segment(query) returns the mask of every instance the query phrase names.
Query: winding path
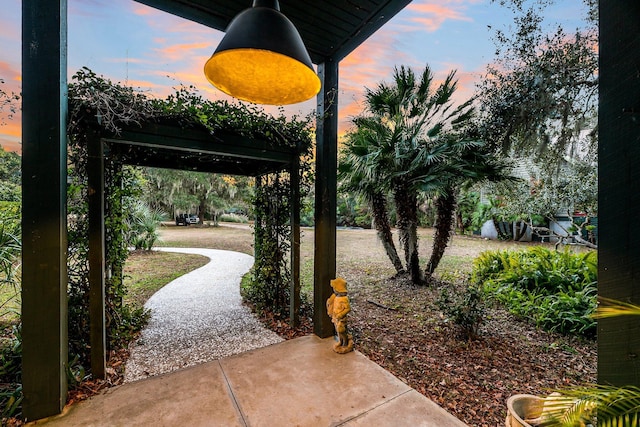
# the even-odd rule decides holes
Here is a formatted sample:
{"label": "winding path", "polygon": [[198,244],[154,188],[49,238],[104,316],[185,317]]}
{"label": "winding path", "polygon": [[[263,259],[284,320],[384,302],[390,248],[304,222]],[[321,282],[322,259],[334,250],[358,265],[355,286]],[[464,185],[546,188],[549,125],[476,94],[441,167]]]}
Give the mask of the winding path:
{"label": "winding path", "polygon": [[211,260],[208,264],[176,279],[159,290],[144,305],[151,310],[151,320],[138,340],[130,346],[131,354],[125,368],[125,383],[169,372],[280,342],[282,338],[262,326],[248,308],[242,305],[239,289],[240,279],[253,265],[253,257],[242,253],[221,250],[194,248],[158,248],[163,251],[204,255]]}

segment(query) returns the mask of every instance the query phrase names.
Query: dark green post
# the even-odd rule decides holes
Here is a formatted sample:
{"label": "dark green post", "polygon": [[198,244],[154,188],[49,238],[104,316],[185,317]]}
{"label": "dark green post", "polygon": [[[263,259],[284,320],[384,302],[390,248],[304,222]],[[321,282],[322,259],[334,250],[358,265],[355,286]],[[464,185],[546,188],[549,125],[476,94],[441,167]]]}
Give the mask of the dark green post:
{"label": "dark green post", "polygon": [[[606,0],[599,3],[600,35],[599,98],[599,205],[598,214],[599,236],[599,257],[598,287],[600,296],[640,304],[640,246],[635,238],[638,230],[636,217],[640,204],[640,2],[624,0]],[[637,315],[598,320],[598,381],[603,384],[640,386],[640,319]]]}
{"label": "dark green post", "polygon": [[24,400],[22,413],[27,420],[34,420],[60,413],[66,402],[67,391],[66,370],[68,348],[67,315],[67,273],[66,188],[67,52],[67,0],[22,0],[22,7],[22,151],[23,232],[22,269],[22,335],[23,339],[22,366]]}
{"label": "dark green post", "polygon": [[106,339],[105,316],[105,220],[104,216],[105,208],[105,171],[103,142],[98,131],[91,131],[87,142],[88,146],[88,161],[87,165],[88,185],[89,257],[89,283],[90,287],[89,298],[90,335],[91,355],[91,373],[96,378],[105,378],[106,370]]}
{"label": "dark green post", "polygon": [[300,181],[299,158],[296,154],[292,160],[290,168],[290,196],[291,200],[290,205],[291,241],[291,247],[290,251],[291,259],[290,310],[290,322],[293,328],[299,325],[300,298],[300,187]]}
{"label": "dark green post", "polygon": [[323,63],[318,65],[318,74],[322,83],[322,88],[317,98],[318,102],[317,111],[320,116],[317,120],[316,147],[315,219],[314,281],[314,333],[321,338],[332,336],[335,330],[326,312],[326,301],[331,294],[330,280],[335,279],[336,269],[336,255],[337,159],[338,110],[337,105],[338,75],[338,62],[329,58]]}
{"label": "dark green post", "polygon": [[[256,209],[255,213],[254,226],[254,259],[256,260],[261,257],[262,247],[262,212]],[[263,176],[261,175],[255,177],[255,181],[256,195],[261,195],[262,190]]]}

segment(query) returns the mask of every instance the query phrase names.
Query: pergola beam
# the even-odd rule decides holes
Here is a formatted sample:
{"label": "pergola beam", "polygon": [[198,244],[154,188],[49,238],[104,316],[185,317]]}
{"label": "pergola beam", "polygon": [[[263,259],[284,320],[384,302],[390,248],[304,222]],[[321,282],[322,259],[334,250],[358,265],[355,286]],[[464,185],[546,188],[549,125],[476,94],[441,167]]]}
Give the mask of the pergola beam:
{"label": "pergola beam", "polygon": [[212,134],[203,129],[190,128],[184,129],[180,127],[154,123],[145,123],[140,128],[136,127],[124,129],[117,135],[111,137],[104,135],[105,142],[124,143],[149,148],[165,149],[169,148],[178,152],[211,154],[232,156],[241,159],[263,160],[288,163],[296,148],[276,147],[268,142],[255,138],[249,138],[227,132],[220,132]]}

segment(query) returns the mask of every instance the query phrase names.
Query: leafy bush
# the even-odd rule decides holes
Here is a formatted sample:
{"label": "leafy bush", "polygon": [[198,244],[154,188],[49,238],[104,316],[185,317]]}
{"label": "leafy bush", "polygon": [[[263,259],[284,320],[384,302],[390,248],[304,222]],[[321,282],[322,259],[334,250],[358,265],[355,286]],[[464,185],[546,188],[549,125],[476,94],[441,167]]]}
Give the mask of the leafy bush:
{"label": "leafy bush", "polygon": [[133,203],[131,214],[125,218],[128,226],[127,243],[137,249],[151,250],[153,246],[159,237],[158,227],[162,221],[166,219],[166,215],[158,210],[152,208],[140,201]]}
{"label": "leafy bush", "polygon": [[220,215],[219,220],[219,221],[237,223],[248,223],[248,217],[245,215],[238,214],[232,213],[227,213]]}
{"label": "leafy bush", "polygon": [[123,305],[117,312],[118,318],[113,322],[108,325],[109,335],[109,348],[125,348],[138,334],[146,325],[150,318],[151,312],[143,307],[133,308],[129,305]]}
{"label": "leafy bush", "polygon": [[[122,269],[129,254],[127,239],[130,235],[131,229],[125,222],[136,219],[136,202],[140,196],[141,188],[138,174],[133,168],[109,162],[105,167],[105,267],[109,273],[105,282],[105,314],[108,350],[117,349],[127,345],[126,337],[131,337],[143,327],[148,318],[143,311],[136,311],[125,305],[123,300],[126,290],[123,281]],[[89,313],[88,218],[87,194],[88,190],[86,169],[87,165],[87,152],[83,142],[71,139],[69,158],[73,166],[69,172],[70,184],[68,188],[67,210],[71,219],[68,224],[68,310],[69,358],[76,361],[75,374],[69,373],[69,378],[84,378],[85,370],[89,373],[90,359]],[[152,244],[146,235],[145,245]],[[122,215],[127,212],[127,219]]]}
{"label": "leafy bush", "polygon": [[[0,205],[0,285],[2,289],[3,299],[0,303],[0,315],[5,315],[14,309],[11,304],[18,296],[20,291],[20,278],[19,271],[22,242],[21,237],[20,203],[2,201]],[[10,338],[4,341],[0,347],[0,422],[9,417],[20,416],[21,410],[22,394],[21,379],[22,375],[21,364],[22,341],[21,336],[21,327],[19,323],[8,327],[12,330]]]}
{"label": "leafy bush", "polygon": [[559,252],[540,247],[536,247],[526,251],[501,251],[485,252],[475,259],[471,279],[474,284],[481,286],[484,292],[506,306],[510,312],[520,317],[532,319],[537,326],[549,331],[582,336],[588,338],[595,338],[596,324],[592,317],[597,305],[597,253],[593,252],[574,254],[567,251]]}
{"label": "leafy bush", "polygon": [[21,235],[20,204],[13,202],[0,202],[0,286],[2,286],[2,294],[9,296],[0,301],[0,315],[6,314],[7,307],[10,307],[10,303],[18,296],[20,289],[20,276],[18,272],[20,266],[21,246],[22,248]]}
{"label": "leafy bush", "polygon": [[22,382],[21,358],[22,354],[22,341],[20,324],[13,327],[11,339],[6,344],[5,342],[0,350],[0,422],[10,417],[19,417],[21,414],[21,405],[23,398],[21,381]]}
{"label": "leafy bush", "polygon": [[484,320],[485,310],[481,290],[476,286],[468,286],[464,295],[455,295],[452,297],[446,289],[443,290],[440,297],[435,303],[445,315],[458,326],[463,337],[467,339],[474,339],[478,337],[479,333],[479,328]]}

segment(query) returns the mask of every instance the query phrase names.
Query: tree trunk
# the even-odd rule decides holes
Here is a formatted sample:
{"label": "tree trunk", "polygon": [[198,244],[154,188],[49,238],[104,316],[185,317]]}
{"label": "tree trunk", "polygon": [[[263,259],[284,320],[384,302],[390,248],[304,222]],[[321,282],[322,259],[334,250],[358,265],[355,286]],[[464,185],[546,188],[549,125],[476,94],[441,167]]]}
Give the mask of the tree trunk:
{"label": "tree trunk", "polygon": [[405,261],[413,283],[418,284],[424,284],[424,278],[420,269],[418,253],[417,218],[417,195],[413,192],[409,190],[405,180],[397,180],[394,184],[394,199],[396,207],[397,217],[397,222],[400,240],[405,256]]}
{"label": "tree trunk", "polygon": [[204,217],[206,209],[206,204],[207,200],[206,199],[207,195],[205,193],[204,195],[200,195],[199,199],[200,199],[198,210],[198,224],[202,225],[203,223],[204,225]]}
{"label": "tree trunk", "polygon": [[451,232],[453,225],[454,215],[456,207],[456,197],[453,189],[449,189],[448,193],[437,198],[435,203],[436,207],[436,215],[437,215],[433,245],[431,256],[425,271],[426,276],[430,277],[438,266],[443,256],[451,236]]}
{"label": "tree trunk", "polygon": [[462,214],[463,213],[458,210],[456,210],[456,216],[457,226],[460,230],[460,234],[464,236],[465,234],[467,224],[465,222],[463,218]]}
{"label": "tree trunk", "polygon": [[389,220],[387,213],[385,197],[381,192],[377,191],[367,195],[368,200],[371,207],[374,220],[374,225],[378,236],[384,248],[387,255],[394,266],[398,274],[401,274],[405,272],[402,262],[398,254],[394,243]]}

